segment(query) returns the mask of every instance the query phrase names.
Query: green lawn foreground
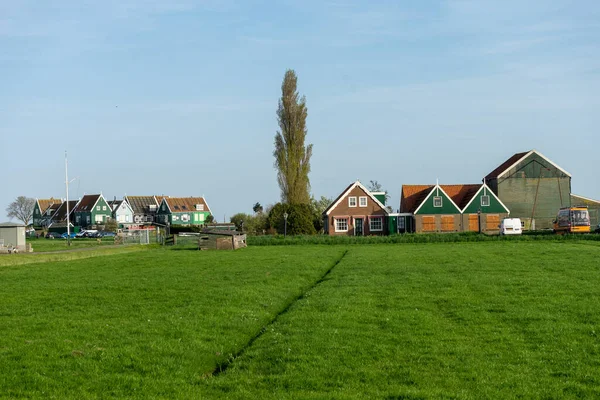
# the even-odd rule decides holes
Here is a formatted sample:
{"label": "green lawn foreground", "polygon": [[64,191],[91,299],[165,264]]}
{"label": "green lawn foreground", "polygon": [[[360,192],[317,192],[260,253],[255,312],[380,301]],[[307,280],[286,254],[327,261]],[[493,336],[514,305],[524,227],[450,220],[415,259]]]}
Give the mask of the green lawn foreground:
{"label": "green lawn foreground", "polygon": [[206,381],[200,391],[207,398],[247,399],[344,398],[420,399],[427,398],[600,398],[600,245],[588,243],[503,243],[355,246],[322,282],[291,307],[223,373]]}
{"label": "green lawn foreground", "polygon": [[219,365],[226,365],[277,315],[322,277],[342,256],[344,249],[327,247],[297,247],[282,249],[250,248],[234,252],[208,252],[153,249],[132,253],[76,260],[14,266],[0,266],[0,397],[73,398],[135,397],[140,398],[193,398],[203,391],[203,383]]}

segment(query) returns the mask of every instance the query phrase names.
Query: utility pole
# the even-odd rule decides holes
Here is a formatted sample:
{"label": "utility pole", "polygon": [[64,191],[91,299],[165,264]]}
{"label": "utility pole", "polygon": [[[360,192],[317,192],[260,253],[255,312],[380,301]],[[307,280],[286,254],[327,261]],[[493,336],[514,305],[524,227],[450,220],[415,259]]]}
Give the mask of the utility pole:
{"label": "utility pole", "polygon": [[70,218],[69,213],[70,215],[69,204],[69,192],[68,188],[69,184],[68,175],[68,167],[67,152],[65,149],[65,169],[66,197],[66,213],[67,219],[66,217],[67,231],[67,242],[69,247],[70,245]]}

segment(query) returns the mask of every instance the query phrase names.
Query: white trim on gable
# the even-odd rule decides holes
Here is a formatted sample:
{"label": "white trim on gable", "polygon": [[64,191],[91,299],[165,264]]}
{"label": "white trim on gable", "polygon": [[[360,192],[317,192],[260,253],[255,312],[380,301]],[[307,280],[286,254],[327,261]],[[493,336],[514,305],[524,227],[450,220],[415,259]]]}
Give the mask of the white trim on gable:
{"label": "white trim on gable", "polygon": [[559,170],[566,174],[567,176],[572,177],[570,173],[560,167],[553,162],[538,151],[534,149],[530,151],[525,155],[518,160],[499,174],[497,175],[496,179],[503,177],[506,173],[517,165],[532,154],[534,153],[536,154],[545,160]]}
{"label": "white trim on gable", "polygon": [[449,195],[443,190],[439,184],[436,184],[431,190],[429,194],[427,196],[421,203],[414,212],[413,215],[416,215],[420,209],[426,202],[433,193],[438,189],[438,194],[436,195],[439,195],[439,190],[441,190],[447,198],[460,214],[462,214],[462,210],[458,207]]}
{"label": "white trim on gable", "polygon": [[505,205],[485,183],[483,184],[482,184],[478,191],[475,193],[471,199],[461,211],[461,215],[465,211],[478,196],[481,191],[481,190],[485,190],[485,194],[489,196],[490,195],[494,197],[510,216],[510,211]]}
{"label": "white trim on gable", "polygon": [[374,201],[377,205],[383,209],[386,214],[384,215],[389,215],[389,213],[385,206],[373,195],[371,193],[368,189],[357,180],[354,184],[350,185],[342,194],[337,201],[332,204],[325,210],[324,214],[329,215],[331,211],[337,207],[347,196],[348,193],[355,188],[358,187],[363,190],[364,193]]}

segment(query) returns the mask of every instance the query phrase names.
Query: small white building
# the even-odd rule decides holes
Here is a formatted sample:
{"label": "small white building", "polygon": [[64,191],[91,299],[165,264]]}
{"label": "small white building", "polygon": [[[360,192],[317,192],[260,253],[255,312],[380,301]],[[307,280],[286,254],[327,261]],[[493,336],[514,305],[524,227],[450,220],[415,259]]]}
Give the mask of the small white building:
{"label": "small white building", "polygon": [[26,226],[22,224],[10,222],[6,222],[4,223],[0,223],[0,249],[11,249],[16,248],[18,251],[23,252],[26,250],[26,241],[25,234]]}
{"label": "small white building", "polygon": [[133,223],[134,212],[131,206],[127,201],[119,200],[111,201],[108,202],[112,209],[113,219],[115,219],[120,226],[126,226]]}

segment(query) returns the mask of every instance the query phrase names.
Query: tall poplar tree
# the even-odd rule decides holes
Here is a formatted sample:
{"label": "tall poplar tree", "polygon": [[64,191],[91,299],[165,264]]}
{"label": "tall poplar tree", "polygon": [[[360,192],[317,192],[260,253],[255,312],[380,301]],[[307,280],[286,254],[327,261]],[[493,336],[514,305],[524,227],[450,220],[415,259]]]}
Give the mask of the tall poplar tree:
{"label": "tall poplar tree", "polygon": [[292,204],[310,204],[310,184],[308,176],[310,169],[310,160],[312,153],[312,143],[305,147],[305,140],[307,133],[306,124],[307,110],[305,96],[300,97],[297,90],[297,77],[294,70],[287,70],[281,87],[282,95],[278,103],[277,116],[279,128],[275,136],[274,165],[278,172],[278,181],[281,191],[281,202]]}

